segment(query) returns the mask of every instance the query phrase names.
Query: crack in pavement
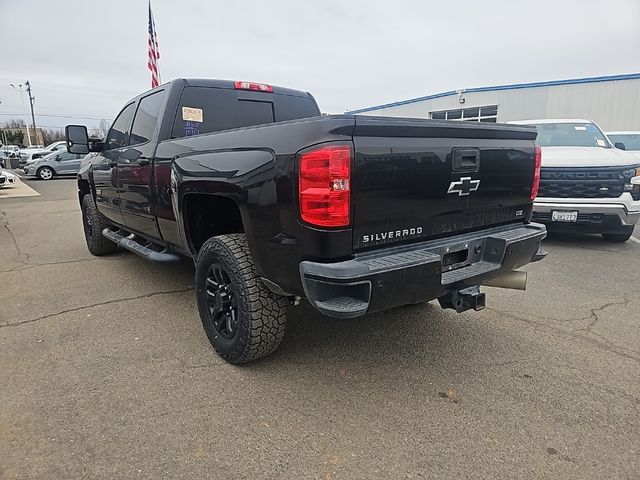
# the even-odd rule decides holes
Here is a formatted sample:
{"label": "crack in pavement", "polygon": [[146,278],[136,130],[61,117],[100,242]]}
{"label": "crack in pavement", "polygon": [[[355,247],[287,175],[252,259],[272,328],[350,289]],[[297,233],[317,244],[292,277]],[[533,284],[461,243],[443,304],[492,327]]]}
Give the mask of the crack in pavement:
{"label": "crack in pavement", "polygon": [[0,273],[5,273],[17,271],[23,271],[43,266],[57,265],[64,264],[69,264],[73,263],[86,262],[100,261],[102,259],[96,258],[88,258],[84,259],[81,259],[52,262],[30,263],[13,267],[7,270],[0,270]]}
{"label": "crack in pavement", "polygon": [[591,333],[593,328],[598,322],[600,319],[598,312],[601,312],[613,306],[624,306],[628,305],[631,301],[630,295],[632,294],[639,293],[636,291],[632,291],[623,293],[623,302],[610,302],[606,303],[602,306],[591,309],[589,315],[585,317],[570,321],[580,321],[591,320],[585,327],[572,330],[569,332],[572,333],[585,332],[585,335]]}
{"label": "crack in pavement", "polygon": [[8,234],[16,251],[16,256],[15,260],[24,266],[28,264],[29,254],[22,252],[19,246],[16,238],[9,225],[9,221],[4,221],[4,219],[7,215],[5,210],[0,210],[0,215],[3,220],[4,222],[4,227]]}
{"label": "crack in pavement", "polygon": [[29,260],[29,253],[22,253],[18,244],[18,241],[12,231],[8,221],[4,221],[4,218],[8,215],[4,210],[0,210],[0,217],[1,217],[4,222],[4,228],[7,232],[11,241],[16,252],[16,261],[22,265],[27,265],[27,260]]}
{"label": "crack in pavement", "polygon": [[45,315],[24,321],[0,325],[0,328],[14,327],[37,322],[49,318],[68,313],[86,309],[105,305],[118,303],[126,301],[152,297],[158,295],[162,295],[176,293],[182,293],[193,290],[193,285],[187,288],[149,293],[130,297],[126,297],[102,302],[98,302],[93,304],[76,307]]}
{"label": "crack in pavement", "polygon": [[[486,307],[487,310],[496,312],[518,321],[531,325],[542,327],[553,331],[562,335],[581,340],[594,346],[599,347],[609,352],[640,364],[640,352],[630,348],[618,345],[601,335],[591,330],[585,333],[576,333],[576,331],[568,331],[561,328],[550,325],[542,321],[521,317],[510,312],[506,312],[492,307]],[[631,291],[623,293],[625,300],[622,302],[610,302],[599,307],[592,309],[593,315],[598,316],[596,312],[600,312],[607,308],[617,305],[626,305],[631,302],[631,295],[639,291]],[[591,315],[573,320],[574,321],[592,319]]]}

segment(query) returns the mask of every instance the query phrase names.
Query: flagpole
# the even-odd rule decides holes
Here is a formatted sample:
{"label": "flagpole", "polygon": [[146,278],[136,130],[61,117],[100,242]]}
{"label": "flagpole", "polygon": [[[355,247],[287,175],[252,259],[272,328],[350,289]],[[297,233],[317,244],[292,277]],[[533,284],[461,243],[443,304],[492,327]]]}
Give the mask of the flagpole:
{"label": "flagpole", "polygon": [[154,88],[158,86],[161,82],[161,78],[159,68],[159,59],[160,57],[155,23],[151,6],[151,0],[148,1],[148,31],[149,35],[148,44],[148,67],[151,72],[151,87]]}

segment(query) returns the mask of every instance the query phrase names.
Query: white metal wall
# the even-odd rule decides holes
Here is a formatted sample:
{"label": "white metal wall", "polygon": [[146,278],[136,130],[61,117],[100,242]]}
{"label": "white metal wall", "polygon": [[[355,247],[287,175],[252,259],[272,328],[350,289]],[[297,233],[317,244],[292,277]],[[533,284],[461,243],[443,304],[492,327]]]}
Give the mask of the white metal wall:
{"label": "white metal wall", "polygon": [[465,104],[460,104],[456,95],[364,112],[363,115],[380,115],[429,118],[429,113],[434,111],[490,105],[498,105],[498,122],[539,118],[583,118],[596,121],[604,130],[640,130],[640,79],[614,81],[502,90],[464,94]]}

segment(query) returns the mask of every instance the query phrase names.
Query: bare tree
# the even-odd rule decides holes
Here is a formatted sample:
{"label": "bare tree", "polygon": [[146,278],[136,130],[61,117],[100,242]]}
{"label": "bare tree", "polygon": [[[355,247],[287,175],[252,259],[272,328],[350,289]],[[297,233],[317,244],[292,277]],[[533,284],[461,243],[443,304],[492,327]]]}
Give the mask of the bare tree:
{"label": "bare tree", "polygon": [[64,130],[58,129],[39,129],[41,133],[44,145],[48,145],[55,142],[65,140]]}
{"label": "bare tree", "polygon": [[110,121],[105,119],[101,119],[98,125],[94,126],[89,132],[90,137],[103,139],[106,138],[108,131],[110,127]]}
{"label": "bare tree", "polygon": [[4,128],[10,129],[8,128],[14,129],[25,128],[26,125],[23,119],[11,119],[4,122]]}
{"label": "bare tree", "polygon": [[22,130],[27,126],[24,121],[20,119],[11,119],[4,122],[2,129],[4,134],[0,138],[4,137],[9,144],[23,145],[25,134]]}

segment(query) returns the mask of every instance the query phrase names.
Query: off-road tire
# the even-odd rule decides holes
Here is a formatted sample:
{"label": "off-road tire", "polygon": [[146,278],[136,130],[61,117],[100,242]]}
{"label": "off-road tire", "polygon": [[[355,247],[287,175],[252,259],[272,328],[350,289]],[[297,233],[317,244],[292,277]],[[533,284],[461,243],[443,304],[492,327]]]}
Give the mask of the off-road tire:
{"label": "off-road tire", "polygon": [[614,242],[620,242],[620,243],[628,241],[631,237],[635,227],[631,226],[625,228],[623,232],[617,233],[603,233],[602,235],[604,240]]}
{"label": "off-road tire", "polygon": [[82,199],[81,205],[83,225],[86,243],[89,250],[94,256],[100,256],[114,253],[117,249],[117,245],[103,236],[101,231],[110,226],[104,217],[100,215],[90,194],[85,194]]}
{"label": "off-road tire", "polygon": [[[270,291],[259,278],[244,234],[230,234],[211,238],[204,243],[199,252],[196,263],[196,279],[198,308],[204,329],[210,342],[218,354],[226,361],[232,364],[241,364],[267,356],[276,350],[282,341],[285,331],[287,299]],[[228,286],[236,304],[235,311],[236,327],[232,338],[224,338],[214,325],[214,317],[207,292],[207,279],[213,266],[221,266],[228,279]]]}

